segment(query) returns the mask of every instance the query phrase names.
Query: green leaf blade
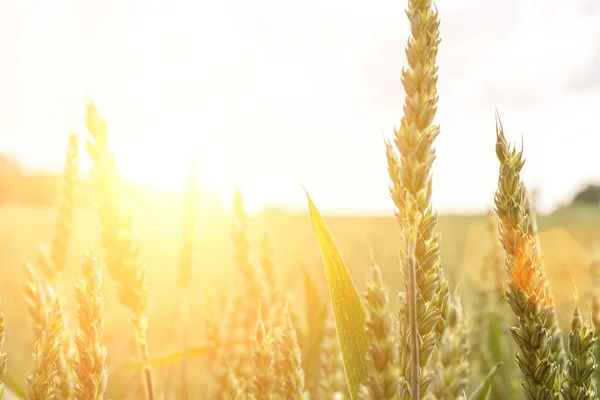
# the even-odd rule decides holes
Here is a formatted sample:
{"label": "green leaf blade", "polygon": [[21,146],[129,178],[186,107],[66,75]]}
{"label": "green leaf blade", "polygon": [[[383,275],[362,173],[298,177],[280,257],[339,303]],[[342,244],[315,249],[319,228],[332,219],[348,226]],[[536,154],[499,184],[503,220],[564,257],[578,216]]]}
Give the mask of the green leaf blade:
{"label": "green leaf blade", "polygon": [[360,387],[367,377],[368,373],[365,361],[368,344],[365,328],[366,314],[360,297],[347,268],[321,215],[306,191],[312,225],[318,242],[323,261],[333,309],[338,336],[344,364],[345,373],[350,393],[353,400],[357,400]]}
{"label": "green leaf blade", "polygon": [[494,378],[497,372],[498,368],[500,368],[503,364],[501,361],[492,368],[488,374],[485,379],[476,389],[472,394],[468,400],[484,400],[488,399],[492,386]]}

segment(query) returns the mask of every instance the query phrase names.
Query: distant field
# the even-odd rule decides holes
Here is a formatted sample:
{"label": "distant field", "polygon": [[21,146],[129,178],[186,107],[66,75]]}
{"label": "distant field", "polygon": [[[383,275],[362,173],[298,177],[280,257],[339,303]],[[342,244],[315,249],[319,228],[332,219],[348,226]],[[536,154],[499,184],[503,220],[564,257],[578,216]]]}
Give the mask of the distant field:
{"label": "distant field", "polygon": [[[49,239],[54,224],[54,208],[0,205],[0,266],[1,270],[0,293],[7,323],[5,348],[9,356],[9,374],[20,379],[30,367],[32,348],[32,334],[22,291],[24,261],[35,259],[37,247]],[[176,346],[168,321],[178,312],[179,299],[171,294],[177,293],[175,281],[181,235],[179,211],[175,210],[147,210],[136,206],[136,223],[144,242],[144,258],[148,264],[149,312],[150,321],[149,334],[151,354],[163,354]],[[548,265],[559,265],[565,278],[552,286],[556,292],[566,292],[568,298],[574,291],[573,278],[578,282],[578,290],[583,293],[587,271],[584,266],[594,243],[600,243],[600,209],[563,209],[551,215],[539,217],[540,230],[554,233],[542,236],[542,244],[558,261],[547,255]],[[370,262],[370,247],[383,272],[384,279],[395,291],[401,287],[402,281],[397,262],[398,229],[394,218],[331,217],[326,220],[358,287],[362,290],[366,269]],[[264,215],[251,220],[251,239],[258,244],[263,233],[269,233],[282,274],[286,277],[286,288],[296,293],[298,301],[302,301],[302,282],[298,266],[303,260],[313,273],[313,277],[325,287],[319,254],[308,216],[302,215]],[[442,260],[451,285],[461,280],[469,312],[469,281],[479,273],[479,255],[489,243],[489,237],[483,228],[487,216],[440,216],[438,226],[442,236]],[[230,221],[226,215],[204,216],[199,238],[199,271],[193,279],[195,309],[200,310],[205,290],[209,290],[218,298],[225,295],[225,283],[231,274],[232,246],[230,235]],[[78,210],[76,217],[67,270],[64,276],[64,291],[72,322],[75,302],[72,293],[74,275],[78,270],[78,260],[85,249],[99,249],[99,225],[94,210]],[[128,315],[116,300],[115,289],[110,277],[105,276],[105,294],[107,306],[105,340],[109,348],[109,363],[114,366],[130,357],[133,329],[123,331],[122,326],[127,323]],[[119,387],[125,383],[128,376],[116,374],[109,381],[109,396],[118,397]],[[197,315],[193,322],[192,340],[196,345],[202,343],[202,319]],[[158,371],[158,380],[165,379],[169,371]],[[564,236],[558,228],[564,228],[570,235]],[[392,299],[396,305],[396,295]]]}

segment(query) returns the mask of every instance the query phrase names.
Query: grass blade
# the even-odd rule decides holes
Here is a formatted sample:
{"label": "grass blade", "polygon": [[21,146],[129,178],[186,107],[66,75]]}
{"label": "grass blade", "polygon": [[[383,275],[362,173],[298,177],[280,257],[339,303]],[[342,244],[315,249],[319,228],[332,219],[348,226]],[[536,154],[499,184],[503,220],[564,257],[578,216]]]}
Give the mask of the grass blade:
{"label": "grass blade", "polygon": [[312,225],[317,239],[323,260],[328,285],[344,364],[345,373],[350,393],[353,400],[358,399],[358,390],[367,377],[367,371],[365,363],[365,357],[368,345],[365,329],[366,314],[357,290],[331,235],[322,217],[305,189],[307,197]]}
{"label": "grass blade", "polygon": [[494,378],[499,367],[501,367],[504,363],[500,362],[493,367],[488,374],[485,379],[476,389],[469,398],[469,400],[486,400],[490,393],[492,386]]}

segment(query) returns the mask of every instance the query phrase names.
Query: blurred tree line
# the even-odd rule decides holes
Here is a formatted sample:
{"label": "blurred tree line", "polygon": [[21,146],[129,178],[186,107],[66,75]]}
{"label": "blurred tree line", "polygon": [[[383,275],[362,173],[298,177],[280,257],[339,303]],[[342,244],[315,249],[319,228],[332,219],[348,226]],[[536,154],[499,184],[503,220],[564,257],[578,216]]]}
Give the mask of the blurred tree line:
{"label": "blurred tree line", "polygon": [[[61,183],[61,173],[27,173],[23,168],[20,162],[12,157],[4,154],[0,154],[0,204],[6,203],[40,205],[54,205]],[[134,184],[127,182],[123,182],[128,193],[128,197],[133,204],[137,203],[145,207],[168,206],[177,206],[180,200],[180,195],[176,193],[168,193],[154,188],[148,185]],[[86,208],[93,206],[93,189],[86,177],[78,183],[77,206]]]}
{"label": "blurred tree line", "polygon": [[594,206],[600,208],[600,184],[589,184],[579,191],[574,197],[572,201],[571,205],[589,205]]}
{"label": "blurred tree line", "polygon": [[15,159],[7,155],[0,154],[0,203],[23,203],[44,205],[49,204],[54,204],[59,184],[60,175],[43,173],[29,174],[25,173],[20,163]]}
{"label": "blurred tree line", "polygon": [[[0,203],[18,203],[40,205],[54,205],[60,183],[60,174],[42,173],[29,174],[25,172],[19,161],[6,154],[0,154]],[[177,202],[178,195],[158,190],[147,185],[128,184],[133,203],[139,198],[143,204],[153,206],[167,206]],[[569,206],[579,206],[583,205],[600,207],[600,184],[591,183],[585,186],[574,195]],[[86,179],[80,183],[77,203],[81,206],[86,207],[92,206],[92,190]],[[209,195],[211,207],[220,208],[219,202],[213,195]],[[531,194],[535,204],[539,199],[539,191],[533,187]],[[284,212],[284,209],[274,208],[263,212],[278,214]]]}

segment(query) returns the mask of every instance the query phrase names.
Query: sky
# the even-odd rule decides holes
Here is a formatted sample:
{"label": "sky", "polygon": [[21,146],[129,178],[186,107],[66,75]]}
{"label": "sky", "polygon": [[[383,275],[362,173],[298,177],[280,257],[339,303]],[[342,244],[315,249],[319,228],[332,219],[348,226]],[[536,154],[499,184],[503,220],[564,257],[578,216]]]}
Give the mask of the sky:
{"label": "sky", "polygon": [[[306,186],[318,207],[325,212],[391,214],[383,137],[391,137],[401,118],[404,95],[400,80],[409,32],[403,0],[222,0],[218,1],[170,0],[51,0],[0,0],[0,152],[15,155],[30,171],[61,170],[69,132],[86,133],[84,125],[85,104],[93,98],[108,124],[111,146],[124,177],[176,190],[182,187],[189,157],[196,157],[202,186],[216,190],[226,202],[236,184],[241,186],[251,212],[270,204],[304,210],[306,205],[301,183]],[[524,141],[524,182],[541,190],[540,211],[548,211],[570,200],[573,192],[588,182],[600,179],[599,149],[600,69],[600,1],[590,0],[438,0],[442,41],[439,52],[439,109],[435,122],[441,126],[433,172],[433,206],[441,212],[468,213],[490,210],[499,172],[495,152],[494,107],[498,108],[507,136],[512,142]],[[82,160],[84,170],[90,161]]]}

